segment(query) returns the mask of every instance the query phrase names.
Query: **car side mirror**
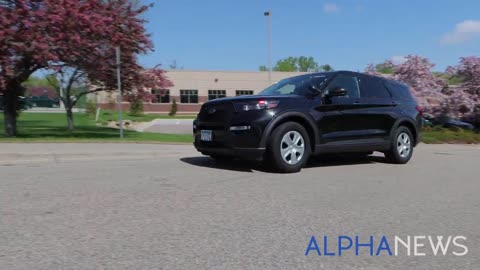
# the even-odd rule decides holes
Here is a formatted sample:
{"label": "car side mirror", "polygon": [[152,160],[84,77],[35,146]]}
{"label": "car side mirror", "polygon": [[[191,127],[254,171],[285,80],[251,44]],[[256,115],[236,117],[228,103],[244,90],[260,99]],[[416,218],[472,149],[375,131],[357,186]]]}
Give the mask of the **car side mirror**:
{"label": "car side mirror", "polygon": [[329,90],[326,96],[327,97],[335,97],[346,96],[347,94],[347,90],[343,88],[337,87],[334,88]]}

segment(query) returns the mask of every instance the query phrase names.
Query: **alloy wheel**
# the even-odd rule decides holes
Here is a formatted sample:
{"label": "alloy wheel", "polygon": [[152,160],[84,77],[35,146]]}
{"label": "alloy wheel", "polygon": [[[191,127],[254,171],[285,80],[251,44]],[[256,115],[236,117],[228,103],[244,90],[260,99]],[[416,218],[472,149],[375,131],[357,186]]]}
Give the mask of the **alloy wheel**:
{"label": "alloy wheel", "polygon": [[400,133],[397,138],[397,151],[399,155],[401,158],[405,158],[409,156],[411,149],[411,141],[410,136],[406,133]]}
{"label": "alloy wheel", "polygon": [[287,132],[282,138],[280,145],[280,151],[283,161],[290,165],[294,165],[298,163],[302,160],[305,152],[305,142],[303,136],[298,132],[293,130]]}

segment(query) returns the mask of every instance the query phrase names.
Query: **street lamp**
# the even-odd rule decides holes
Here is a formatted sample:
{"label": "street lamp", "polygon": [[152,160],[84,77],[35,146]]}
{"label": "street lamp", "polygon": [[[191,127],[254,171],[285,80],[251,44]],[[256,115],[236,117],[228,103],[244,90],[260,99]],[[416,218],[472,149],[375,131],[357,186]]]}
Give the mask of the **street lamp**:
{"label": "street lamp", "polygon": [[270,86],[272,83],[271,72],[272,74],[272,16],[271,11],[266,11],[265,13],[264,11],[264,16],[268,17],[268,47],[269,45],[268,52],[268,57],[269,75],[268,73],[269,81]]}

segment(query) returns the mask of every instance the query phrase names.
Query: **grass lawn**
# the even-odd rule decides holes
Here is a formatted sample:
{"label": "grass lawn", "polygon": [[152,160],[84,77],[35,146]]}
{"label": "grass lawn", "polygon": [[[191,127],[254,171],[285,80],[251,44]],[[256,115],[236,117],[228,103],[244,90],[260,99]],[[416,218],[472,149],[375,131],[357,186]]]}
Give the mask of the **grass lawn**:
{"label": "grass lawn", "polygon": [[442,143],[466,143],[470,144],[475,143],[480,143],[480,133],[472,131],[462,130],[454,130],[437,127],[430,128],[426,127],[422,133],[422,141],[427,144]]}
{"label": "grass lawn", "polygon": [[[103,127],[96,126],[94,118],[85,114],[75,114],[74,118],[76,129],[72,132],[66,131],[66,115],[62,113],[32,113],[22,112],[19,117],[17,125],[19,135],[15,138],[6,138],[4,134],[4,126],[3,113],[0,114],[0,142],[71,142],[119,142],[119,130]],[[125,137],[124,141],[129,142],[174,142],[189,143],[193,141],[192,136],[188,134],[169,134],[143,133],[132,131],[125,131]]]}
{"label": "grass lawn", "polygon": [[[193,119],[196,117],[193,115],[179,115],[173,116],[173,117],[166,114],[146,114],[138,116],[129,114],[128,112],[124,112],[122,115],[122,119],[129,120],[139,122],[147,122],[151,121],[155,119]],[[109,121],[116,121],[118,118],[118,114],[116,111],[106,110],[101,110],[98,121],[101,123],[105,123]]]}
{"label": "grass lawn", "polygon": [[[0,113],[0,142],[108,142],[119,142],[119,130],[103,127],[96,126],[94,118],[95,117],[79,113],[75,114],[75,120],[76,130],[72,132],[66,131],[66,115],[62,113],[32,113],[22,112],[17,122],[19,134],[16,138],[6,138],[4,135],[4,128],[3,113]],[[480,134],[477,132],[461,130],[456,131],[437,127],[432,128],[426,128],[422,133],[422,141],[427,144],[438,143],[480,143]],[[125,131],[125,142],[171,142],[190,143],[194,140],[190,134],[169,134],[143,133],[131,131]],[[157,118],[173,118],[165,115],[155,115],[133,116],[126,114],[124,118],[134,121],[148,121]],[[99,122],[105,122],[109,120],[114,120],[117,115],[112,112],[104,111]],[[187,115],[184,119],[190,119]]]}

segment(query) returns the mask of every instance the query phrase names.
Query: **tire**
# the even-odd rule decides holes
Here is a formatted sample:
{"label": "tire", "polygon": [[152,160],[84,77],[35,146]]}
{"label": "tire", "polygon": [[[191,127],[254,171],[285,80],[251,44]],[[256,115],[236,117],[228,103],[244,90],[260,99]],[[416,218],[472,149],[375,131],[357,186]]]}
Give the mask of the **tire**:
{"label": "tire", "polygon": [[270,136],[265,161],[268,165],[272,166],[276,171],[284,173],[291,173],[298,172],[306,165],[311,153],[311,148],[308,134],[303,126],[295,122],[288,122],[282,124],[276,128],[274,130]]}
{"label": "tire", "polygon": [[391,142],[391,147],[389,151],[385,152],[385,156],[387,160],[391,163],[398,164],[404,164],[408,162],[411,158],[413,153],[414,145],[414,140],[411,132],[408,128],[404,126],[399,126],[395,131],[392,137]]}

